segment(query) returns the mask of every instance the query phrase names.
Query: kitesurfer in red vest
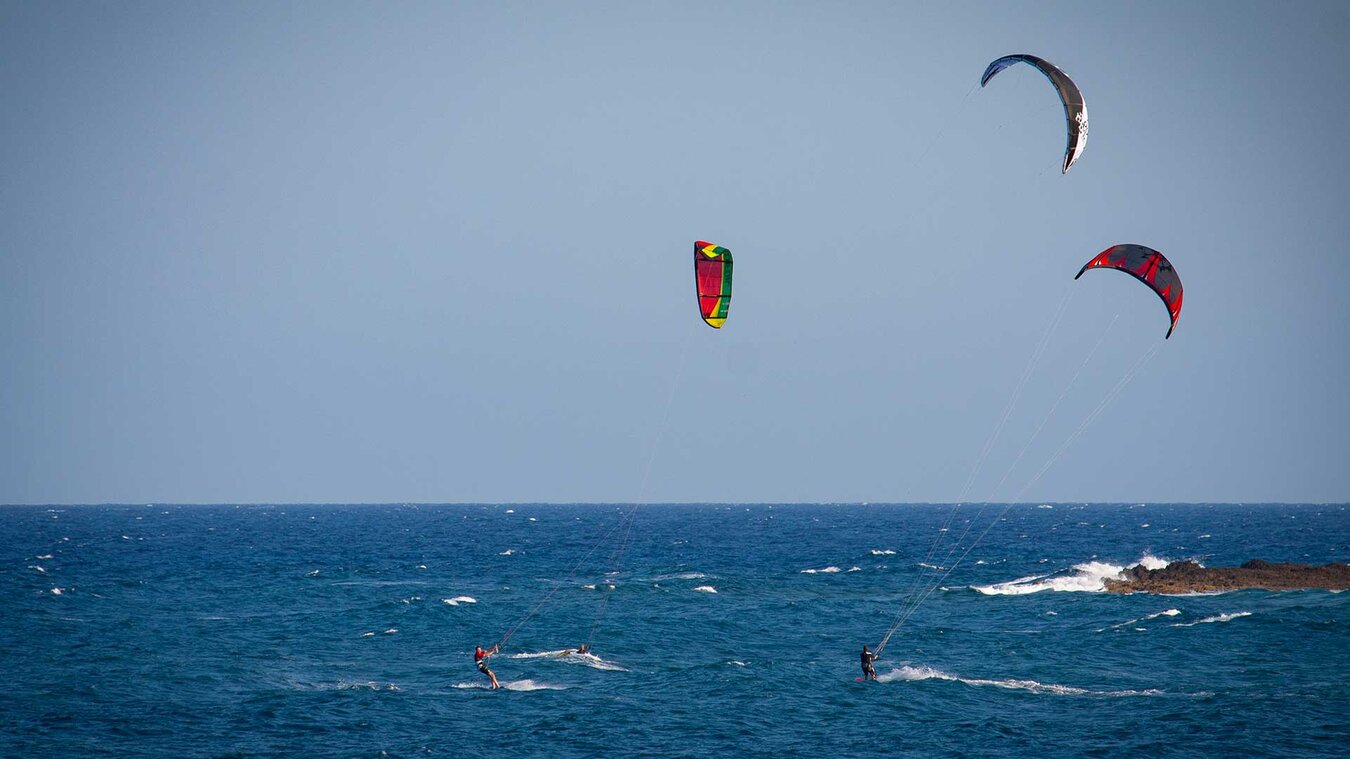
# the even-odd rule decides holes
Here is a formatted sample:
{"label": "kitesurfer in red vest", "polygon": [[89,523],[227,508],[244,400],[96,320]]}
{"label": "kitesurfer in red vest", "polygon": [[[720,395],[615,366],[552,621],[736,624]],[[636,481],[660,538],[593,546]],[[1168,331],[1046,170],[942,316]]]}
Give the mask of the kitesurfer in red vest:
{"label": "kitesurfer in red vest", "polygon": [[489,650],[485,650],[480,646],[476,646],[474,657],[475,663],[479,671],[488,676],[491,681],[491,688],[495,689],[500,687],[495,675],[488,667],[486,663],[487,658],[498,652],[499,647],[495,645]]}

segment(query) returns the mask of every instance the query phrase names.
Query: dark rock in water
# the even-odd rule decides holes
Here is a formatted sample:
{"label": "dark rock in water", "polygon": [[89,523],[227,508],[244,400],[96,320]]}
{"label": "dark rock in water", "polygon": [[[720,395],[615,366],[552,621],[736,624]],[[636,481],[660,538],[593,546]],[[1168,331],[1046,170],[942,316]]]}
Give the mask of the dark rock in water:
{"label": "dark rock in water", "polygon": [[1350,564],[1329,564],[1318,566],[1296,563],[1278,563],[1254,559],[1236,567],[1206,568],[1191,560],[1175,562],[1161,569],[1150,570],[1138,565],[1122,572],[1121,579],[1106,579],[1105,584],[1107,592],[1124,593],[1142,592],[1164,594],[1219,592],[1253,588],[1272,590],[1317,589],[1341,590],[1350,588]]}

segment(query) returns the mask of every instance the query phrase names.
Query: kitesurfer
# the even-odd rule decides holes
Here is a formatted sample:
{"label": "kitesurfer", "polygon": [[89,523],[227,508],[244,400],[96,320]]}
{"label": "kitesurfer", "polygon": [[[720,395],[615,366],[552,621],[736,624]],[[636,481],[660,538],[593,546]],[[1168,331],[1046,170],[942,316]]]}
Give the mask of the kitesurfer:
{"label": "kitesurfer", "polygon": [[863,645],[861,655],[861,665],[864,677],[864,680],[876,680],[876,675],[873,662],[879,657],[879,654],[870,652],[868,646]]}
{"label": "kitesurfer", "polygon": [[587,644],[584,643],[579,645],[576,653],[579,655],[584,655],[589,654],[589,650]]}
{"label": "kitesurfer", "polygon": [[491,684],[491,688],[496,689],[500,687],[495,675],[488,667],[486,663],[487,658],[498,652],[500,646],[494,645],[491,649],[485,650],[481,646],[477,646],[474,654],[474,659],[478,670],[490,678]]}

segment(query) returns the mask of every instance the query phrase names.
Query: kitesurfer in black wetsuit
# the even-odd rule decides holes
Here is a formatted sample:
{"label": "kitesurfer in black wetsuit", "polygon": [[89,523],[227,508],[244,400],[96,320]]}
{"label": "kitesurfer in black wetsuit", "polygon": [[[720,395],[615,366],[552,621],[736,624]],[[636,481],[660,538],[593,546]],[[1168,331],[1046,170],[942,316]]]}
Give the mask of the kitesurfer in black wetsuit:
{"label": "kitesurfer in black wetsuit", "polygon": [[871,653],[866,645],[864,645],[861,654],[861,665],[864,677],[863,680],[876,680],[876,675],[873,662],[879,657],[879,654]]}

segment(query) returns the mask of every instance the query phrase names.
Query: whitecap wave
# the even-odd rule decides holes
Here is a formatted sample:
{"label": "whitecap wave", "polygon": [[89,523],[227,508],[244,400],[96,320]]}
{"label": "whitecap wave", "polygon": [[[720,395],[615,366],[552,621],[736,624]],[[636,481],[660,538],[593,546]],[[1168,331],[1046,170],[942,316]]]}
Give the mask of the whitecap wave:
{"label": "whitecap wave", "polygon": [[807,574],[811,574],[824,573],[828,574],[837,573],[842,570],[836,566],[828,566],[828,567],[817,569],[805,569],[800,571],[800,573]]}
{"label": "whitecap wave", "polygon": [[[564,685],[537,682],[531,679],[525,679],[516,681],[498,681],[502,688],[507,690],[516,691],[563,690],[569,687]],[[485,680],[456,683],[451,687],[459,689],[491,689],[490,683]]]}
{"label": "whitecap wave", "polygon": [[663,574],[644,579],[643,581],[658,582],[662,581],[679,580],[716,579],[709,575],[699,572],[684,572],[680,573]]}
{"label": "whitecap wave", "polygon": [[1016,690],[1023,690],[1039,694],[1094,697],[1117,697],[1162,695],[1163,691],[1155,689],[1137,690],[1094,690],[1085,688],[1011,678],[999,679],[965,678],[950,674],[930,667],[903,665],[887,673],[878,675],[877,680],[881,682],[939,680],[958,682],[972,686],[988,686]]}
{"label": "whitecap wave", "polygon": [[316,686],[316,690],[356,690],[379,691],[387,691],[392,692],[401,690],[393,683],[381,683],[373,681],[361,682],[355,682],[341,681],[333,685],[324,685]]}
{"label": "whitecap wave", "polygon": [[726,663],[737,666],[744,667],[748,666],[747,662],[736,660],[731,660]]}
{"label": "whitecap wave", "polygon": [[937,571],[945,571],[945,567],[929,564],[925,562],[920,562],[916,565],[921,568]]}
{"label": "whitecap wave", "polygon": [[[1169,609],[1162,611],[1147,615],[1143,617],[1128,620],[1128,621],[1095,630],[1098,632],[1103,632],[1110,629],[1116,629],[1121,628],[1141,622],[1158,618],[1163,616],[1172,617],[1180,615],[1181,611],[1177,609]],[[1143,630],[1147,628],[1134,628],[1137,630]]]}
{"label": "whitecap wave", "polygon": [[1251,616],[1253,612],[1247,611],[1232,613],[1225,613],[1210,617],[1203,618],[1194,622],[1173,624],[1172,627],[1189,627],[1202,624],[1226,622],[1243,617]]}
{"label": "whitecap wave", "polygon": [[630,671],[614,662],[607,661],[591,653],[578,653],[577,649],[561,649],[557,650],[534,652],[524,652],[507,655],[512,659],[540,659],[558,661],[564,663],[582,665],[605,671]]}
{"label": "whitecap wave", "polygon": [[583,665],[604,671],[619,671],[626,672],[630,670],[613,662],[607,661],[591,653],[576,653],[574,652],[563,658],[564,662]]}
{"label": "whitecap wave", "polygon": [[514,549],[506,549],[498,554],[504,556],[509,556],[514,554]]}
{"label": "whitecap wave", "polygon": [[711,593],[715,594],[718,592],[713,586],[707,585],[702,585],[694,588],[691,590],[698,592]]}
{"label": "whitecap wave", "polygon": [[28,569],[32,569],[44,574],[48,571],[45,568],[39,565],[28,565]]}
{"label": "whitecap wave", "polygon": [[860,567],[856,566],[852,566],[846,571],[849,572],[857,572],[862,571]]}
{"label": "whitecap wave", "polygon": [[458,596],[453,598],[447,598],[443,599],[443,603],[448,605],[455,606],[462,604],[475,604],[478,602],[475,598],[467,596]]}
{"label": "whitecap wave", "polygon": [[1077,592],[1105,592],[1105,581],[1109,579],[1121,579],[1123,571],[1138,566],[1153,570],[1165,568],[1171,561],[1145,554],[1138,562],[1128,566],[1117,565],[1101,561],[1091,561],[1074,565],[1069,573],[1059,572],[1047,575],[1033,575],[1002,583],[982,586],[971,586],[974,590],[986,595],[1022,595],[1046,591]]}
{"label": "whitecap wave", "polygon": [[870,552],[873,555],[894,555],[897,553],[893,550],[887,549],[871,549]]}

